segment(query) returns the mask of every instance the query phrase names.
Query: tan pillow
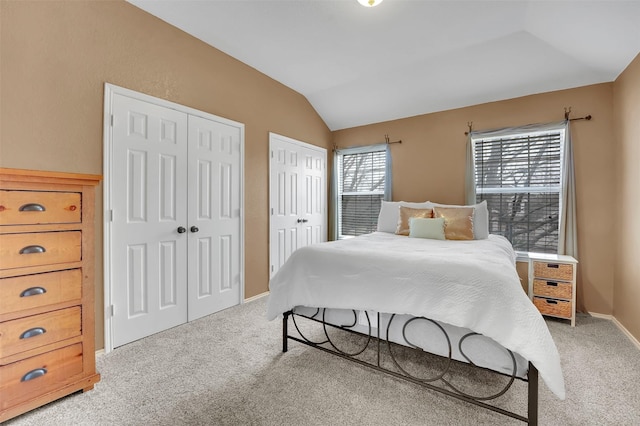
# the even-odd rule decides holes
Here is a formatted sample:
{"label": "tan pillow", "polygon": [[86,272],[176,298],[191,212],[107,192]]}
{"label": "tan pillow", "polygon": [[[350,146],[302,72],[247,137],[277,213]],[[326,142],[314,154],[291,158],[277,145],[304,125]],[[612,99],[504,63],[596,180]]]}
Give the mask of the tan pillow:
{"label": "tan pillow", "polygon": [[462,208],[458,207],[454,208],[438,207],[433,207],[434,218],[445,218],[445,238],[449,240],[474,240],[473,225],[473,220],[474,208]]}
{"label": "tan pillow", "polygon": [[408,236],[410,232],[410,218],[433,218],[433,212],[431,208],[427,209],[417,209],[403,206],[399,206],[400,213],[396,230],[396,235],[403,235]]}

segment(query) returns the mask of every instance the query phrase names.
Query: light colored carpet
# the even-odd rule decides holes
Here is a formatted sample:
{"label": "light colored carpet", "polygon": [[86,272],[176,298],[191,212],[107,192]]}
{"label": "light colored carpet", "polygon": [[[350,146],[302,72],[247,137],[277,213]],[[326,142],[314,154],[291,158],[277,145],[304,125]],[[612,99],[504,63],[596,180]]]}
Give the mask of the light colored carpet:
{"label": "light colored carpet", "polygon": [[[507,425],[523,423],[402,381],[292,341],[289,352],[281,353],[281,321],[268,322],[265,318],[266,297],[120,347],[96,360],[103,380],[92,391],[72,395],[6,422],[7,426],[36,425]],[[548,324],[560,352],[567,390],[567,399],[561,402],[540,382],[540,425],[640,425],[640,351],[609,321],[580,314],[575,329],[564,322],[549,320]],[[519,411],[526,409],[526,384],[517,380],[513,390],[516,394],[500,400],[501,405]]]}

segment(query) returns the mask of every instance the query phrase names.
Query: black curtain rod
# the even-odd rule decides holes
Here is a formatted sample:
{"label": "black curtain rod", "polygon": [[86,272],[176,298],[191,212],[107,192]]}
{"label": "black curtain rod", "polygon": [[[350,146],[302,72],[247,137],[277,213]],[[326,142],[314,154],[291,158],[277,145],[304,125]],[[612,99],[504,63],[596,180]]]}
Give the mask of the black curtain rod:
{"label": "black curtain rod", "polygon": [[[572,118],[568,118],[571,112],[571,106],[567,109],[565,106],[565,120],[571,121],[575,121],[584,120],[589,121],[592,119],[592,115],[587,115],[583,117]],[[466,135],[470,135],[468,134],[472,132],[472,128],[473,122],[469,122],[467,123],[469,130],[463,133]]]}
{"label": "black curtain rod", "polygon": [[[402,140],[392,141],[390,141],[389,137],[386,133],[384,136],[385,138],[385,142],[382,142],[388,145],[393,144],[398,144],[402,143]],[[359,145],[342,148],[337,146],[338,145],[334,145],[333,150],[334,151],[336,151],[342,149],[346,149],[360,147]],[[381,144],[379,143],[378,143],[374,145]],[[365,146],[367,145],[363,145],[361,146]]]}

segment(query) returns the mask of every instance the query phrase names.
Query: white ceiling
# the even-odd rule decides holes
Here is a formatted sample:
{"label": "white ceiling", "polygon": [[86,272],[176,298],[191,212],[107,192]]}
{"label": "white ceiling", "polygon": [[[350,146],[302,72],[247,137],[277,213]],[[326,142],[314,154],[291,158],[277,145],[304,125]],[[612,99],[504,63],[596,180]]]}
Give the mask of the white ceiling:
{"label": "white ceiling", "polygon": [[597,1],[509,0],[496,1],[476,0],[386,0],[375,8],[364,8],[354,0],[127,0],[137,6],[247,64],[305,96],[330,128],[334,130],[538,93],[615,80],[640,51],[640,1],[604,0]]}

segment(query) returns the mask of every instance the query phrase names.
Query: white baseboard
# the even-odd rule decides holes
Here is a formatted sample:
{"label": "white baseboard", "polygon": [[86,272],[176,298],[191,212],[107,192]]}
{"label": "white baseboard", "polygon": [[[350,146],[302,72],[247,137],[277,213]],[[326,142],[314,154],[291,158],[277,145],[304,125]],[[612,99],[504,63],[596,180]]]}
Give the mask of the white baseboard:
{"label": "white baseboard", "polygon": [[245,303],[257,300],[261,298],[269,295],[269,291],[266,291],[266,292],[259,294],[249,298],[246,299],[245,298],[243,303]]}
{"label": "white baseboard", "polygon": [[95,353],[96,358],[100,357],[101,356],[105,355],[105,350],[103,349],[98,349],[100,350],[96,350]]}
{"label": "white baseboard", "polygon": [[606,319],[612,321],[629,339],[640,351],[640,341],[633,336],[614,316],[610,315],[596,313],[592,312],[587,312],[592,316],[598,318]]}

